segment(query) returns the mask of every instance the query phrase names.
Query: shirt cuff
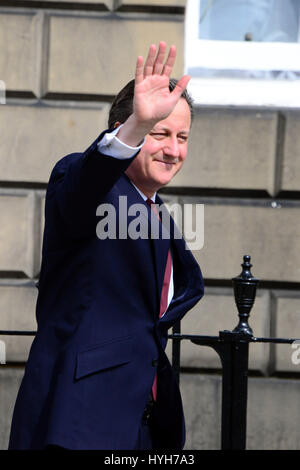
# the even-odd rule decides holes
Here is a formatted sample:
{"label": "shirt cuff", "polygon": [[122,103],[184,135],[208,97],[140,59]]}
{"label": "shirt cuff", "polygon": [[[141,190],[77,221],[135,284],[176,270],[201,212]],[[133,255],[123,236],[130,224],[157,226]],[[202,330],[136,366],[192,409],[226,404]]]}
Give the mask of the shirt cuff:
{"label": "shirt cuff", "polygon": [[133,147],[129,146],[120,140],[116,135],[122,125],[118,127],[113,131],[106,133],[101,140],[97,145],[98,151],[103,154],[119,159],[127,159],[131,158],[141,149],[145,141],[145,137],[142,143],[137,147]]}

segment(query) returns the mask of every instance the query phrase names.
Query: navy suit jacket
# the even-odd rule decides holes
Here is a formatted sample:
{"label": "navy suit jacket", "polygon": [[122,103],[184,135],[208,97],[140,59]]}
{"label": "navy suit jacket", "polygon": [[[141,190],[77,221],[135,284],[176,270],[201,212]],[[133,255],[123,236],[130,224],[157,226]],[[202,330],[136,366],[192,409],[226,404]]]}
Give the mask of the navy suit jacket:
{"label": "navy suit jacket", "polygon": [[[157,449],[183,449],[185,438],[184,417],[179,389],[165,351],[168,329],[196,304],[203,294],[203,282],[200,268],[182,239],[119,239],[100,240],[96,234],[96,226],[100,219],[95,213],[100,203],[111,203],[118,209],[120,195],[127,196],[128,207],[136,202],[146,205],[149,216],[151,211],[124,173],[133,159],[119,160],[99,153],[96,146],[102,135],[84,152],[66,156],[56,164],[51,174],[46,194],[44,238],[36,313],[38,329],[32,345],[15,406],[9,445],[9,449],[41,449],[50,443],[73,449],[134,449],[142,416],[156,373],[158,378],[157,403],[154,419],[154,444]],[[167,254],[171,243],[174,272],[174,296],[164,316],[159,320],[160,297]],[[158,196],[157,203],[163,203]]]}

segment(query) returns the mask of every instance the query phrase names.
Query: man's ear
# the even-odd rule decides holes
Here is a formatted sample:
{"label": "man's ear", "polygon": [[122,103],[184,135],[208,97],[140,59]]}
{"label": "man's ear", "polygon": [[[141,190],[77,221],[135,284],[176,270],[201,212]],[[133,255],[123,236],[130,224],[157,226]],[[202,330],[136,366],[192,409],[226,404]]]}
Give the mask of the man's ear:
{"label": "man's ear", "polygon": [[122,124],[118,121],[114,123],[114,128],[116,128],[120,126]]}

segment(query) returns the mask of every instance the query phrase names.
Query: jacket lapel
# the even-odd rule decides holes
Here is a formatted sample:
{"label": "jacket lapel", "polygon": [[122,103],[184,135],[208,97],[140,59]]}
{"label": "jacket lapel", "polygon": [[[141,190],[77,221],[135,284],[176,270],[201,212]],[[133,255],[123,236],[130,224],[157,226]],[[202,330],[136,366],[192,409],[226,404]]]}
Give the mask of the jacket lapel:
{"label": "jacket lapel", "polygon": [[[173,298],[166,312],[160,320],[161,324],[173,323],[178,320],[191,308],[198,302],[203,295],[204,291],[204,284],[201,271],[197,262],[191,252],[188,248],[184,239],[171,216],[169,216],[170,224],[170,231],[171,245],[173,264],[173,270],[174,292]],[[161,205],[163,202],[157,195],[157,203]],[[166,255],[164,252],[165,258],[166,263]],[[163,206],[166,211],[168,210]]]}
{"label": "jacket lapel", "polygon": [[[145,218],[148,229],[148,236],[149,240],[144,241],[152,244],[154,267],[157,290],[156,294],[157,318],[159,314],[160,300],[165,270],[169,248],[171,247],[173,263],[174,296],[166,312],[160,320],[163,323],[171,322],[184,315],[203,295],[203,281],[201,272],[198,264],[189,249],[187,249],[185,242],[174,222],[162,200],[157,194],[156,198],[156,202],[162,210],[162,222],[167,221],[165,224],[159,223],[159,232],[155,232],[156,238],[151,237],[151,220],[156,220],[155,215],[151,209],[138,192],[125,173],[117,183],[118,193],[127,197],[127,206],[128,208],[134,204],[140,203],[145,207],[140,216]],[[177,234],[174,239],[175,232]]]}
{"label": "jacket lapel", "polygon": [[[168,252],[170,245],[170,239],[168,231],[166,227],[162,227],[162,224],[158,222],[155,214],[141,196],[125,173],[116,184],[119,195],[123,195],[127,197],[127,207],[128,209],[135,204],[141,204],[144,210],[139,214],[142,223],[144,217],[145,226],[147,229],[147,239],[141,241],[145,243],[151,243],[155,276],[156,280],[156,305],[157,319],[159,314],[160,300],[163,281]],[[156,238],[151,238],[151,223],[154,223],[154,231]],[[158,204],[162,204],[162,200],[155,202]]]}
{"label": "jacket lapel", "polygon": [[[158,308],[158,316],[159,314],[160,306],[160,302],[161,296],[164,277],[167,261],[168,252],[170,247],[170,238],[165,238],[159,237],[159,239],[152,239],[151,242],[153,244],[154,252],[154,259],[156,272],[157,286],[159,303]],[[161,225],[160,225],[160,236],[162,232]]]}

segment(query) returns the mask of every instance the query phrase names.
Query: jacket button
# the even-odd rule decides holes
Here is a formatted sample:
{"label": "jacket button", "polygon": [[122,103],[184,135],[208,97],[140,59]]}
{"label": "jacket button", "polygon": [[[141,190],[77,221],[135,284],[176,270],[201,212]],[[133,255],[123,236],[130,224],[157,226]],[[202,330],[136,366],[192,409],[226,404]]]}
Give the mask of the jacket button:
{"label": "jacket button", "polygon": [[158,365],[158,359],[153,359],[152,361],[152,365],[153,367],[157,367]]}

